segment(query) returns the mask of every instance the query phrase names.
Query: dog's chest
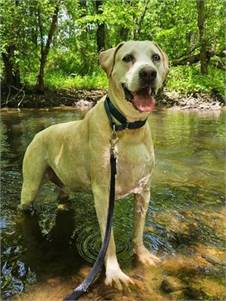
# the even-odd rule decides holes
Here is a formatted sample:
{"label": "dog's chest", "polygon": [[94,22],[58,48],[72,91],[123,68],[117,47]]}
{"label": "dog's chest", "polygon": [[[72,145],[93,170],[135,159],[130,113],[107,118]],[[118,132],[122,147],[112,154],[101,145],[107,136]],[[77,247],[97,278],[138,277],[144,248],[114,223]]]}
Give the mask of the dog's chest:
{"label": "dog's chest", "polygon": [[133,144],[125,146],[119,144],[117,151],[117,168],[116,187],[116,191],[117,197],[122,197],[130,193],[141,193],[145,186],[150,185],[150,178],[152,170],[154,163],[154,155],[153,150],[144,144]]}

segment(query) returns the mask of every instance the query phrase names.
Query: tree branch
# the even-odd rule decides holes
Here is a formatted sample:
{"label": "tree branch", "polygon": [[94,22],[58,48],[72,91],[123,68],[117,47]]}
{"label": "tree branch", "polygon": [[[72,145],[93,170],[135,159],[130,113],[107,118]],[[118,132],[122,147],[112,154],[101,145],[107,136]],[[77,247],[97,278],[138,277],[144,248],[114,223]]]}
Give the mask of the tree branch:
{"label": "tree branch", "polygon": [[[196,63],[200,61],[200,53],[192,56],[188,56],[181,58],[173,60],[172,63],[173,66],[182,65],[192,64]],[[225,52],[223,51],[217,53],[214,51],[207,51],[207,57],[209,61],[211,57],[216,56],[221,57],[225,57]]]}

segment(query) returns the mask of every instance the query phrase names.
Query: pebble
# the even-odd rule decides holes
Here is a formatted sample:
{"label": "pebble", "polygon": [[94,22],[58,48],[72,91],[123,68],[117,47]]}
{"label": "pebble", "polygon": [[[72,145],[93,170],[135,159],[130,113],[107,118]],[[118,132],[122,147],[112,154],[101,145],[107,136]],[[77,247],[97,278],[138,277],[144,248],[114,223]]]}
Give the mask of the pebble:
{"label": "pebble", "polygon": [[208,95],[200,93],[200,94],[191,95],[187,96],[172,92],[165,92],[163,96],[158,100],[158,104],[166,106],[171,107],[174,109],[181,110],[197,110],[206,111],[221,110],[222,106],[221,102]]}

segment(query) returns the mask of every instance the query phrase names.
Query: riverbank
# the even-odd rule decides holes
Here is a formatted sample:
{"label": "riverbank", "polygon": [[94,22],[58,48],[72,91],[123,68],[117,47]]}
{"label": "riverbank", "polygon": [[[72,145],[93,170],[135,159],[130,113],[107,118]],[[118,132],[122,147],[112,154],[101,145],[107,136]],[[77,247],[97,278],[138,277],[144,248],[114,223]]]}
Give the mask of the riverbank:
{"label": "riverbank", "polygon": [[[91,107],[103,96],[107,93],[107,90],[101,89],[63,89],[55,90],[47,89],[44,94],[39,94],[35,93],[31,90],[26,91],[22,89],[13,94],[3,92],[2,95],[1,108],[46,108],[70,106],[80,109],[86,109]],[[212,95],[201,93],[197,93],[182,94],[175,91],[170,91],[164,90],[156,99],[157,107],[170,108],[176,110],[219,110],[223,108],[224,104],[224,100],[222,96],[212,93]]]}

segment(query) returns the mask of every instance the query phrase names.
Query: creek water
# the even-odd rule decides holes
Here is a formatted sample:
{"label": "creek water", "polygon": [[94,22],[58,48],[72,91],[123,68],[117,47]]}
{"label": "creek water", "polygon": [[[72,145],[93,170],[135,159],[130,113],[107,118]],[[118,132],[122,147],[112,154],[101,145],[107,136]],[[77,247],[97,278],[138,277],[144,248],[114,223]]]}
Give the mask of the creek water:
{"label": "creek water", "polygon": [[[136,281],[136,286],[121,291],[104,285],[104,272],[85,296],[81,297],[82,300],[225,300],[225,282],[223,266],[225,254],[224,228],[225,224],[224,189],[224,172],[225,168],[224,153],[225,140],[224,133],[225,126],[224,119],[226,114],[220,111],[207,113],[164,111],[157,111],[152,113],[150,120],[155,148],[156,162],[152,185],[152,194],[146,222],[144,238],[146,247],[161,259],[161,263],[154,267],[145,267],[137,262],[132,252],[133,201],[131,196],[116,202],[114,221],[114,230],[118,256],[122,269]],[[1,241],[1,273],[2,299],[43,301],[50,300],[62,300],[87,274],[98,253],[100,246],[100,235],[91,194],[81,193],[71,195],[71,205],[63,211],[58,205],[57,198],[58,192],[53,184],[44,184],[35,203],[36,214],[24,216],[17,212],[17,207],[20,201],[20,193],[22,180],[21,169],[23,156],[26,148],[36,133],[50,125],[82,118],[84,113],[72,110],[54,109],[56,110],[2,110],[1,115],[1,214],[0,225],[2,234]]]}

